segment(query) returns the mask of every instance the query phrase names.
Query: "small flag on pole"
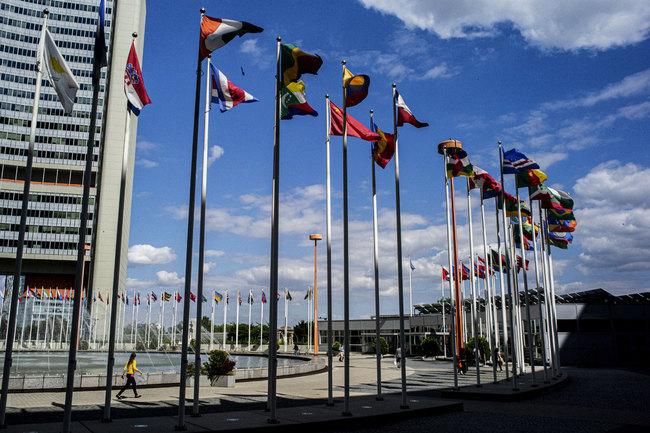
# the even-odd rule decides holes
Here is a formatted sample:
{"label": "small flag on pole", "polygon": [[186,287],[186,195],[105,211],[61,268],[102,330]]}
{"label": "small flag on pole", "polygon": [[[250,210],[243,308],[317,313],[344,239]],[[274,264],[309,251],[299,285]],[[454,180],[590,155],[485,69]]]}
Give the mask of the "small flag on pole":
{"label": "small flag on pole", "polygon": [[128,102],[128,106],[137,117],[140,113],[140,110],[146,105],[152,103],[145,89],[139,62],[134,41],[132,44],[127,60],[124,77],[124,89]]}
{"label": "small flag on pole", "polygon": [[236,86],[218,69],[211,64],[212,74],[212,79],[211,102],[220,104],[219,105],[221,113],[226,111],[241,103],[257,102],[258,100],[250,94],[242,89]]}
{"label": "small flag on pole", "polygon": [[301,81],[296,82],[292,82],[281,89],[281,111],[280,113],[281,119],[286,120],[292,119],[294,115],[305,115],[318,116],[318,113],[307,103],[305,93],[305,84]]}
{"label": "small flag on pole", "polygon": [[[363,125],[357,120],[348,114],[347,115],[347,135],[353,137],[357,137],[367,141],[378,141],[380,137],[378,134],[373,132]],[[343,117],[341,109],[332,102],[330,100],[330,114],[331,112],[330,134],[336,136],[343,136]]]}
{"label": "small flag on pole", "polygon": [[346,106],[351,107],[356,105],[363,101],[367,97],[370,81],[369,75],[354,75],[346,68],[344,68],[343,87],[346,88]]}
{"label": "small flag on pole", "polygon": [[308,73],[316,75],[323,62],[320,56],[309,54],[304,52],[293,44],[281,44],[281,74],[283,85],[286,86],[290,83],[298,81],[302,74]]}
{"label": "small flag on pole", "polygon": [[396,103],[398,109],[397,122],[397,126],[403,126],[405,122],[411,124],[417,128],[426,127],[430,124],[420,122],[416,119],[409,108],[405,103],[403,99],[399,93],[395,90],[397,102]]}
{"label": "small flag on pole", "polygon": [[79,85],[59,50],[48,29],[43,29],[41,44],[41,54],[43,56],[38,58],[43,62],[49,81],[59,97],[60,101],[64,108],[65,113],[69,114],[72,112],[76,94],[79,89]]}
{"label": "small flag on pole", "polygon": [[261,33],[263,29],[247,22],[238,21],[227,19],[212,18],[204,15],[201,20],[200,33],[200,60],[204,59],[213,51],[224,46],[236,36],[242,36],[247,33]]}

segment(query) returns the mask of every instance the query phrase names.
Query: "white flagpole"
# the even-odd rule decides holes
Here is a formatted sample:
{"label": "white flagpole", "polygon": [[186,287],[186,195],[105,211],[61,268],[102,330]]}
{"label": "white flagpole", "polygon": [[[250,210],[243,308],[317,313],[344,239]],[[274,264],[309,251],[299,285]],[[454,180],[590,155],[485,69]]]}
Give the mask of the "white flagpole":
{"label": "white flagpole", "polygon": [[[550,292],[551,311],[552,313],[553,334],[555,342],[556,352],[556,360],[558,375],[562,376],[561,367],[561,357],[557,326],[557,312],[554,279],[554,274],[551,250],[551,246],[547,241],[547,252],[549,272]],[[548,212],[547,210],[546,221],[548,218]],[[548,237],[548,232],[546,234]]]}
{"label": "white flagpole", "polygon": [[544,303],[547,320],[545,322],[545,327],[547,338],[547,342],[549,350],[549,360],[551,364],[552,373],[555,377],[557,373],[556,368],[556,349],[554,346],[552,326],[551,320],[549,287],[548,268],[546,256],[547,241],[545,223],[542,213],[541,205],[538,204],[538,208],[540,223],[540,252],[542,267],[542,271],[544,295]]}
{"label": "white flagpole", "polygon": [[239,289],[237,292],[236,307],[236,318],[235,339],[235,350],[239,352],[239,323],[240,301],[241,297]]}
{"label": "white flagpole", "polygon": [[224,308],[223,331],[223,337],[222,342],[223,350],[226,350],[226,338],[227,334],[226,330],[227,324],[227,318],[228,296],[228,290],[225,291]]}
{"label": "white flagpole", "polygon": [[[30,299],[26,297],[22,300],[24,300],[24,304],[22,318],[21,332],[20,339],[20,343],[19,345],[22,351],[24,340],[25,328],[25,324],[27,309],[27,305],[29,300]],[[28,293],[27,290],[27,286],[26,289],[26,293]]]}
{"label": "white flagpole", "polygon": [[107,332],[107,326],[108,314],[110,298],[109,297],[105,307],[104,316],[104,324],[102,336],[102,347],[105,347],[106,343]]}
{"label": "white flagpole", "polygon": [[44,337],[44,344],[45,348],[49,348],[48,337],[48,331],[50,328],[49,322],[50,304],[50,298],[49,296],[47,297],[46,310],[45,330]]}
{"label": "white flagpole", "polygon": [[39,309],[37,322],[36,343],[37,348],[38,346],[38,341],[40,337],[40,326],[42,319],[43,299],[44,293],[44,289],[42,286],[41,289],[39,301]]}
{"label": "white flagpole", "polygon": [[[31,307],[30,316],[30,323],[29,328],[30,330],[29,335],[28,344],[30,347],[34,347],[34,342],[32,337],[33,333],[34,311],[34,306],[36,298],[37,297],[32,297]],[[35,291],[36,293],[36,288]]]}
{"label": "white flagpole", "polygon": [[[65,316],[65,308],[66,304],[64,300],[62,303],[60,318],[60,323],[59,344],[59,348],[63,348],[63,330],[64,326],[63,324]],[[67,325],[66,327],[66,342],[68,338],[67,329]],[[57,290],[57,304],[59,300],[59,294]]]}
{"label": "white flagpole", "polygon": [[211,300],[210,299],[211,307],[211,314],[210,325],[211,323],[210,330],[210,351],[214,350],[213,349],[214,331],[214,312],[215,296],[214,289],[213,291],[213,296]]}
{"label": "white flagpole", "polygon": [[165,291],[161,292],[161,308],[159,312],[160,314],[160,318],[159,322],[160,326],[159,333],[160,333],[159,342],[158,344],[160,348],[160,346],[164,345],[164,317],[165,319],[164,311],[164,307],[166,302],[164,298],[164,292]]}
{"label": "white flagpole", "polygon": [[307,344],[307,348],[308,354],[311,349],[312,351],[311,344],[311,322],[312,324],[311,317],[311,303],[310,288],[308,288],[307,297],[307,334],[308,339]]}
{"label": "white flagpole", "polygon": [[263,303],[261,299],[260,304],[260,346],[259,344],[260,349],[258,350],[262,351],[263,339],[263,326],[264,322],[263,319],[264,305],[264,301]]}
{"label": "white flagpole", "polygon": [[132,314],[131,321],[131,345],[133,346],[135,343],[135,329],[137,318],[137,312],[136,314],[137,308],[137,301],[136,294],[137,293],[133,292]]}
{"label": "white flagpole", "polygon": [[[544,383],[549,383],[549,379],[547,365],[546,342],[546,335],[544,327],[544,310],[542,306],[543,290],[540,284],[540,276],[538,264],[537,238],[535,229],[534,208],[532,200],[530,200],[530,188],[529,191],[529,196],[533,243],[536,285],[538,306],[540,329],[541,352],[544,377]],[[522,256],[522,265],[525,269],[526,263]]]}
{"label": "white flagpole", "polygon": [[287,352],[288,336],[288,303],[287,290],[285,287],[285,312],[284,310],[285,319],[284,324],[285,322],[284,329],[284,352]]}
{"label": "white flagpole", "polygon": [[148,292],[147,295],[147,303],[148,301],[147,310],[147,322],[146,347],[147,352],[150,348],[150,335],[151,317],[152,301],[150,292]]}
{"label": "white flagpole", "polygon": [[331,117],[329,99],[329,95],[326,95],[326,189],[326,228],[327,250],[327,303],[328,307],[327,326],[327,337],[328,347],[327,354],[328,377],[327,381],[328,385],[328,397],[327,406],[334,406],[333,395],[333,367],[332,363],[333,359],[332,348],[333,341],[332,318],[332,295],[331,256],[331,184],[330,161],[330,127]]}
{"label": "white flagpole", "polygon": [[410,316],[413,316],[413,309],[412,288],[412,276],[411,257],[409,254],[409,298],[410,312]]}
{"label": "white flagpole", "polygon": [[480,371],[479,342],[478,319],[479,309],[477,308],[476,295],[476,276],[474,275],[473,268],[475,260],[473,237],[471,198],[470,180],[466,177],[467,189],[468,220],[470,251],[470,258],[469,271],[471,295],[471,313],[473,325],[472,331],[474,338],[476,373],[477,388],[481,386],[480,379]]}
{"label": "white flagpole", "polygon": [[252,292],[249,288],[249,297],[248,302],[249,300],[248,317],[248,352],[252,351],[251,350],[251,323],[252,303]]}
{"label": "white flagpole", "polygon": [[445,190],[446,206],[447,228],[448,260],[449,272],[450,308],[451,328],[450,341],[450,345],[452,349],[452,366],[454,378],[454,389],[459,389],[458,384],[458,355],[456,347],[456,316],[457,300],[453,285],[455,285],[455,279],[458,274],[457,270],[452,263],[452,240],[451,227],[450,204],[449,179],[447,175],[447,151],[446,146],[443,146],[443,171],[445,174]]}
{"label": "white flagpole", "polygon": [[[484,201],[482,191],[480,189],[481,199],[480,201],[481,209],[482,235],[483,239],[483,248],[485,263],[485,282],[484,280],[486,295],[486,316],[490,317],[489,327],[485,331],[489,333],[493,368],[493,379],[494,383],[498,383],[497,376],[497,355],[496,351],[498,347],[498,338],[495,329],[498,322],[496,318],[496,310],[493,293],[491,285],[491,269],[490,265],[491,261],[488,255],[487,238]],[[477,263],[477,271],[480,276],[480,263]]]}

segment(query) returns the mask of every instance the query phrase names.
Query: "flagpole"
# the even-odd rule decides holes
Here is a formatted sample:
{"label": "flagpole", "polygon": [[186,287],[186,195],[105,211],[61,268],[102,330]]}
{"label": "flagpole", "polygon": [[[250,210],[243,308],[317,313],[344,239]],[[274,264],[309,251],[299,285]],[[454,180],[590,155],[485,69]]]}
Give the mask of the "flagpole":
{"label": "flagpole", "polygon": [[[535,226],[534,212],[532,200],[530,198],[530,188],[529,190],[529,196],[531,219],[533,241],[533,245],[535,268],[535,273],[538,302],[538,308],[540,319],[540,336],[542,356],[542,362],[544,374],[544,383],[549,383],[546,354],[546,335],[544,327],[544,311],[542,305],[543,288],[540,285],[540,277],[538,265],[538,256],[536,235]],[[526,268],[526,262],[522,256],[523,267]],[[523,238],[522,240],[522,247],[523,245]]]}
{"label": "flagpole", "polygon": [[287,352],[288,336],[288,301],[287,290],[285,287],[284,317],[284,348],[284,352]]}
{"label": "flagpole", "polygon": [[[379,277],[378,241],[378,219],[376,185],[376,171],[374,158],[371,146],[371,159],[370,157],[372,180],[372,201],[373,223],[373,248],[374,270],[374,283],[375,305],[375,328],[376,350],[376,362],[377,390],[376,401],[383,401],[382,391],[381,368],[381,347],[380,340],[381,336],[380,319]],[[374,122],[373,120],[374,114],[373,110],[370,110],[370,117],[371,129]]]}
{"label": "flagpole", "polygon": [[[513,391],[518,391],[517,380],[517,351],[515,345],[515,341],[514,298],[512,292],[512,276],[510,270],[510,266],[508,266],[507,273],[507,287],[510,306],[509,310],[510,322],[510,333],[512,349],[511,353],[512,357],[512,386]],[[508,254],[509,234],[506,223],[506,201],[503,168],[503,158],[502,143],[500,140],[498,143],[499,150],[500,172],[500,177],[502,188],[502,220],[504,236],[504,247],[506,254]],[[501,273],[506,265],[503,261],[503,257],[501,254],[501,245],[499,242],[499,256]],[[506,309],[506,302],[503,296],[503,288],[502,290],[502,308]],[[507,326],[504,322],[504,333]],[[505,340],[503,345],[507,345],[507,340]],[[497,223],[498,225],[498,216]],[[507,355],[507,346],[506,353]],[[506,363],[507,366],[507,358]],[[507,370],[506,375],[507,378]]]}
{"label": "flagpole", "polygon": [[214,305],[216,301],[215,298],[215,294],[213,289],[213,297],[210,301],[211,307],[211,315],[210,324],[211,322],[210,331],[210,343],[209,350],[211,351],[213,350],[214,332]]}
{"label": "flagpole", "polygon": [[446,315],[444,299],[444,279],[441,272],[441,304],[442,318],[443,326],[442,324],[443,344],[443,355],[445,359],[446,357],[446,340],[445,336],[446,328],[446,321],[445,317]]}
{"label": "flagpole", "polygon": [[159,325],[160,323],[160,330],[159,347],[165,346],[164,345],[164,310],[165,302],[164,294],[164,290],[161,294],[161,309],[159,310],[160,318]]}
{"label": "flagpole", "polygon": [[251,350],[251,322],[252,302],[252,292],[249,288],[249,301],[248,322],[248,351],[250,354]]}
{"label": "flagpole", "polygon": [[[22,351],[23,346],[25,326],[25,322],[27,310],[27,305],[29,298],[26,297],[24,300],[24,304],[23,311],[21,329],[20,340],[19,345]],[[28,294],[27,290],[24,292]]]}
{"label": "flagpole", "polygon": [[[131,340],[131,344],[135,346],[135,329],[137,326],[137,301],[136,292],[133,292],[132,316],[131,325],[132,325]],[[135,350],[135,348],[132,349]]]}
{"label": "flagpole", "polygon": [[550,351],[552,368],[554,377],[558,372],[557,367],[557,348],[553,337],[554,333],[551,306],[549,272],[546,251],[549,247],[546,229],[546,222],[543,217],[541,205],[539,205],[538,208],[540,218],[541,234],[540,251],[542,260],[544,287],[545,291],[544,293],[547,318],[548,342]]}
{"label": "flagpole", "polygon": [[[476,278],[472,269],[469,273],[470,280],[471,298],[471,313],[473,326],[476,372],[476,386],[481,388],[480,377],[480,365],[479,348],[478,317],[479,311],[477,307],[476,296]],[[470,265],[473,269],[475,259],[474,248],[472,223],[471,200],[471,191],[469,178],[466,178],[467,190],[468,220],[470,251]]]}
{"label": "flagpole", "polygon": [[279,234],[279,190],[280,150],[280,112],[282,79],[281,72],[281,38],[277,36],[276,41],[277,48],[276,61],[274,123],[273,168],[271,223],[270,282],[269,332],[268,386],[267,397],[267,410],[270,416],[267,422],[271,424],[277,424],[276,409],[277,371],[277,310],[278,276]]}
{"label": "flagpole", "polygon": [[410,312],[410,316],[413,316],[413,309],[412,290],[412,270],[413,270],[411,266],[411,257],[409,254],[409,298]]}
{"label": "flagpole", "polygon": [[264,324],[263,320],[264,304],[263,300],[261,300],[260,305],[260,341],[259,350],[262,351],[263,339],[263,324]]}
{"label": "flagpole", "polygon": [[[239,351],[239,321],[240,301],[241,297],[239,289],[237,293],[236,308],[236,317],[235,338],[235,351]],[[285,344],[285,352],[286,350],[286,342]]]}
{"label": "flagpole", "polygon": [[[534,343],[529,295],[528,290],[528,283],[526,266],[525,249],[524,245],[526,240],[523,234],[523,222],[521,212],[521,203],[519,200],[519,190],[515,176],[515,184],[517,204],[518,214],[520,245],[520,249],[522,260],[522,266],[524,286],[524,294],[526,306],[527,324],[528,330],[527,334],[528,338],[528,348],[531,370],[532,382],[531,387],[537,387],[535,370],[534,349],[533,347]],[[534,237],[534,226],[533,228],[533,239]]]}
{"label": "flagpole", "polygon": [[331,115],[330,110],[329,95],[325,95],[326,103],[326,227],[327,249],[327,304],[328,308],[327,325],[327,338],[328,346],[327,355],[328,359],[327,363],[328,373],[328,397],[327,406],[334,406],[333,393],[333,359],[332,346],[333,342],[332,315],[332,278],[331,273],[332,269],[331,262],[331,186],[330,159],[330,129]]}
{"label": "flagpole", "polygon": [[147,296],[147,323],[146,344],[146,350],[148,351],[150,348],[150,334],[151,318],[152,300],[150,295],[152,294],[148,293]]}
{"label": "flagpole", "polygon": [[[59,343],[59,348],[63,349],[63,321],[65,317],[65,300],[62,304],[60,320],[60,324]],[[57,289],[57,301],[59,300],[58,291]],[[67,334],[66,336],[66,341],[67,339]]]}
{"label": "flagpole", "polygon": [[[491,321],[489,329],[491,340],[491,346],[493,369],[493,382],[498,384],[497,375],[497,355],[496,350],[498,346],[498,335],[495,331],[495,326],[498,330],[498,321],[496,315],[496,305],[490,277],[492,270],[490,266],[491,261],[488,255],[486,226],[484,200],[482,190],[481,191],[481,198],[480,202],[481,208],[482,233],[483,241],[483,248],[485,260],[485,278],[486,296],[488,300],[486,304],[486,315],[488,307],[491,315]],[[480,262],[479,265],[479,275],[480,273]]]}
{"label": "flagpole", "polygon": [[222,348],[225,352],[226,350],[227,326],[227,317],[228,295],[228,290],[225,291],[224,313],[223,327],[222,344]]}
{"label": "flagpole", "polygon": [[311,330],[312,332],[311,325],[312,321],[311,314],[311,298],[310,293],[311,289],[312,288],[308,287],[307,298],[307,335],[308,339],[307,344],[307,353],[314,349],[311,346]]}
{"label": "flagpole", "polygon": [[396,84],[392,83],[392,90],[393,120],[395,149],[394,155],[395,179],[396,220],[397,254],[398,282],[399,312],[400,331],[399,340],[402,355],[401,370],[401,409],[408,409],[406,381],[406,351],[404,321],[403,277],[402,261],[401,218],[400,199],[399,176],[398,141],[397,126],[396,102],[397,98]]}
{"label": "flagpole", "polygon": [[17,243],[12,295],[10,300],[9,315],[7,326],[7,337],[5,343],[5,358],[3,367],[2,386],[0,401],[0,428],[6,427],[6,409],[13,350],[17,311],[17,305],[20,288],[20,277],[22,273],[23,250],[25,242],[25,234],[31,181],[38,110],[42,77],[41,65],[45,31],[49,12],[46,8],[43,12],[43,22],[36,63],[36,75],[29,143],[25,173],[18,239]]}
{"label": "flagpole", "polygon": [[[547,252],[549,271],[550,293],[550,298],[552,307],[551,310],[553,315],[552,324],[553,322],[555,346],[557,351],[556,355],[557,361],[556,359],[558,374],[558,376],[562,376],[561,367],[561,351],[558,339],[557,322],[557,314],[554,279],[553,265],[550,244],[548,240],[548,224],[546,224],[547,246]],[[546,213],[545,223],[548,219],[548,210]]]}

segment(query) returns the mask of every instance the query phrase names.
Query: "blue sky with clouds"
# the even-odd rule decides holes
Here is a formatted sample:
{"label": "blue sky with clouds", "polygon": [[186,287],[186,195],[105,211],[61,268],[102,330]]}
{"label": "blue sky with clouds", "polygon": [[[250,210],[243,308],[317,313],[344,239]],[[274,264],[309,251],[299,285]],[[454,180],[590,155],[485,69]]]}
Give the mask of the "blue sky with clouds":
{"label": "blue sky with clouds", "polygon": [[[345,59],[351,72],[371,76],[370,94],[366,100],[348,112],[367,125],[371,108],[381,129],[392,130],[391,86],[393,82],[417,118],[431,125],[420,130],[407,125],[399,129],[400,174],[405,286],[408,290],[408,255],[416,268],[412,275],[413,301],[419,303],[440,299],[440,270],[447,260],[442,158],[436,152],[437,143],[449,138],[461,140],[473,163],[498,176],[498,140],[508,149],[515,147],[540,163],[549,177],[548,184],[573,194],[578,225],[571,248],[553,251],[558,293],[601,288],[619,294],[648,290],[650,263],[650,199],[644,184],[650,176],[649,124],[650,110],[650,3],[636,0],[607,1],[483,0],[448,2],[376,0],[309,2],[297,7],[296,2],[184,1],[149,1],[142,67],[151,103],[139,118],[129,252],[128,291],[183,289],[197,43],[201,6],[209,16],[247,21],[264,28],[264,33],[244,35],[213,53],[213,62],[230,80],[259,99],[257,103],[240,105],[225,114],[213,109],[210,115],[206,234],[205,291],[254,291],[257,318],[261,289],[268,291],[269,270],[275,55],[277,36],[325,60],[318,76],[304,75],[308,101],[319,113],[318,117],[298,117],[281,123],[279,286],[291,290],[290,324],[306,318],[306,302],[302,298],[313,281],[313,243],[308,238],[309,233],[325,233],[325,94],[341,105],[341,60]],[[370,144],[352,137],[348,140],[351,314],[354,319],[374,315]],[[394,162],[377,171],[381,307],[385,314],[398,312],[394,182]],[[331,138],[333,203],[332,266],[334,318],[342,318],[342,138]],[[461,256],[469,256],[465,188],[457,187]],[[319,315],[326,315],[326,241],[319,243]],[[472,202],[475,239],[481,239],[478,196]],[[490,242],[495,241],[493,202],[486,205]],[[198,218],[192,279],[195,287],[198,255]],[[513,179],[506,179],[507,190],[514,194]],[[200,202],[200,179],[197,185],[197,207]]]}

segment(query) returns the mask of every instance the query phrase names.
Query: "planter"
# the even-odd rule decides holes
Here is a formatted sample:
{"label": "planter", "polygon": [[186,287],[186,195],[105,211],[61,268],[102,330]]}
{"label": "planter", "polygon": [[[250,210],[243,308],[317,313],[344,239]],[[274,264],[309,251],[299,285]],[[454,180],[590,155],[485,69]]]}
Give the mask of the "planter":
{"label": "planter", "polygon": [[211,386],[216,387],[226,387],[230,388],[235,386],[235,375],[221,375],[212,380],[211,381]]}

